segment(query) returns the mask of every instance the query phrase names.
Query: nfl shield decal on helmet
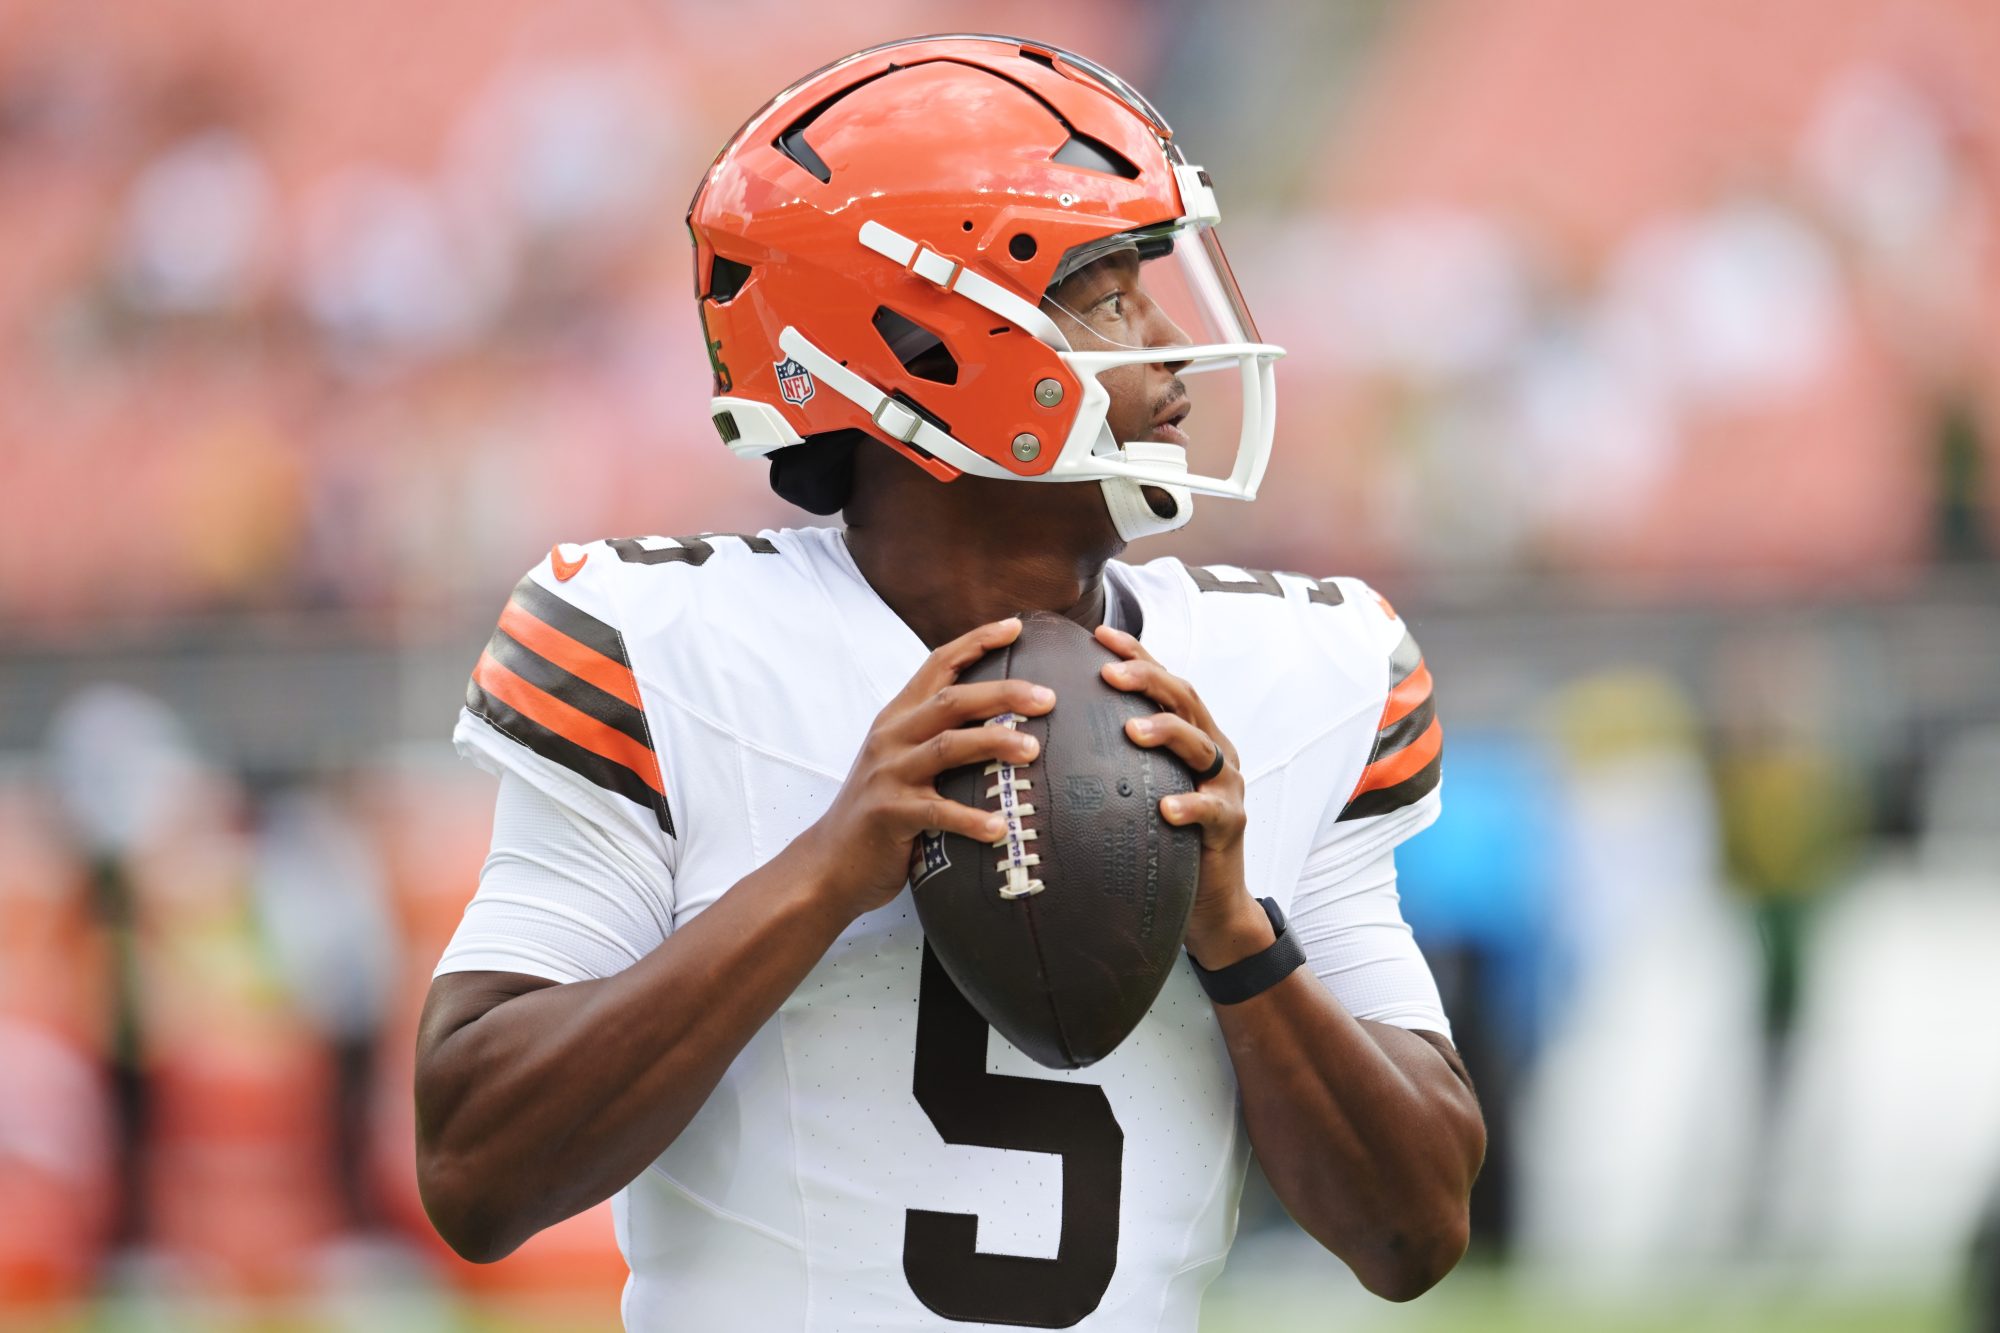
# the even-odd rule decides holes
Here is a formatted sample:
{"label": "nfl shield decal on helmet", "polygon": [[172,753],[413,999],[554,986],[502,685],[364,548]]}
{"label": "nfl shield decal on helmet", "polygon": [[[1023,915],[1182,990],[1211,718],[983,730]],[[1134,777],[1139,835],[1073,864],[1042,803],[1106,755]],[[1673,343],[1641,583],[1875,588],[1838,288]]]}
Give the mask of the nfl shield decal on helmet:
{"label": "nfl shield decal on helmet", "polygon": [[803,405],[813,397],[816,387],[813,378],[805,366],[795,359],[788,357],[774,365],[781,393],[785,400],[795,405]]}

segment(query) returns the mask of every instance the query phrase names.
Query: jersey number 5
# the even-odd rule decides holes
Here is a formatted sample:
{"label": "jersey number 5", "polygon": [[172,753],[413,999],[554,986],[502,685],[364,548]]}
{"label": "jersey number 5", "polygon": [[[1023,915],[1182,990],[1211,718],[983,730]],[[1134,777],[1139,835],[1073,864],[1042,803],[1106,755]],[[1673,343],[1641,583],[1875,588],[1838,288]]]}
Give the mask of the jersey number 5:
{"label": "jersey number 5", "polygon": [[913,1089],[916,1099],[947,1143],[1057,1154],[1062,1159],[1062,1213],[1056,1259],[981,1253],[976,1248],[977,1216],[908,1208],[902,1261],[909,1286],[926,1307],[946,1319],[1051,1328],[1071,1327],[1096,1309],[1110,1283],[1117,1261],[1123,1134],[1101,1086],[995,1074],[986,1071],[988,1025],[958,990],[927,944],[923,951]]}

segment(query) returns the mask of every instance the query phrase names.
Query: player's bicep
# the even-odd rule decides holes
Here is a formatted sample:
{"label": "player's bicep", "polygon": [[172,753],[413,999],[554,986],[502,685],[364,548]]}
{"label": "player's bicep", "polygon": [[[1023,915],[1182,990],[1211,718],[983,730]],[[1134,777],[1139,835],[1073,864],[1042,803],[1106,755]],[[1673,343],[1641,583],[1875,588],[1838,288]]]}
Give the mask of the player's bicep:
{"label": "player's bicep", "polygon": [[657,948],[671,931],[671,876],[666,866],[624,837],[573,810],[516,773],[503,774],[495,811],[493,844],[481,872],[479,886],[434,975],[467,972],[515,973],[561,982],[615,975]]}
{"label": "player's bicep", "polygon": [[1393,853],[1386,851],[1356,867],[1326,856],[1307,863],[1288,915],[1290,932],[1298,939],[1311,970],[1354,1017],[1410,1030],[1437,1033],[1449,1039],[1450,1029],[1433,976],[1401,911]]}

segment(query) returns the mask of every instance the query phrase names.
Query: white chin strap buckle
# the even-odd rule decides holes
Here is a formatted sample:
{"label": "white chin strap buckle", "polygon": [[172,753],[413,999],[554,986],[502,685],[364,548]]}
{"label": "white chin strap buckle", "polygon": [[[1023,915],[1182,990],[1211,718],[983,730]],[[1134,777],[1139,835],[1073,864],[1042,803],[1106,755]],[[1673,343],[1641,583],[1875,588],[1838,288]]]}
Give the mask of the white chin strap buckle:
{"label": "white chin strap buckle", "polygon": [[[1100,481],[1109,514],[1121,539],[1128,542],[1178,529],[1186,525],[1192,517],[1193,498],[1191,490],[1186,487],[1139,481],[1126,477],[1110,477]],[[1169,464],[1185,472],[1187,452],[1181,446],[1155,442],[1134,442],[1120,447],[1119,452],[1127,461]],[[1147,498],[1147,490],[1169,498],[1172,509],[1165,516],[1158,512]]]}

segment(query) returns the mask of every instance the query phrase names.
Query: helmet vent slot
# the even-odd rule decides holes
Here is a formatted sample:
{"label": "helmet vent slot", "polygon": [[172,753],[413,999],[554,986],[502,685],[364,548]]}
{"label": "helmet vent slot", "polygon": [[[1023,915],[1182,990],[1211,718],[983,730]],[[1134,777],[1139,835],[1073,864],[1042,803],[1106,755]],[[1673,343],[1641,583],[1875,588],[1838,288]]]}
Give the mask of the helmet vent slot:
{"label": "helmet vent slot", "polygon": [[830,169],[806,140],[803,126],[788,131],[777,140],[776,146],[780,151],[823,183],[830,182]]}
{"label": "helmet vent slot", "polygon": [[887,68],[838,91],[803,112],[773,141],[775,148],[823,183],[830,183],[831,169],[804,137],[805,132],[818,118],[839,101],[870,83],[906,67],[891,63]]}
{"label": "helmet vent slot", "polygon": [[709,277],[708,299],[719,304],[733,300],[751,275],[751,266],[716,255],[712,260]]}
{"label": "helmet vent slot", "polygon": [[734,443],[741,438],[741,432],[731,412],[723,411],[714,414],[712,418],[713,423],[725,445]]}
{"label": "helmet vent slot", "polygon": [[954,386],[958,377],[958,365],[941,337],[888,307],[878,307],[871,321],[892,354],[913,378]]}
{"label": "helmet vent slot", "polygon": [[1140,174],[1139,168],[1107,144],[1071,129],[1070,138],[1050,157],[1053,162],[1128,179],[1136,179]]}

